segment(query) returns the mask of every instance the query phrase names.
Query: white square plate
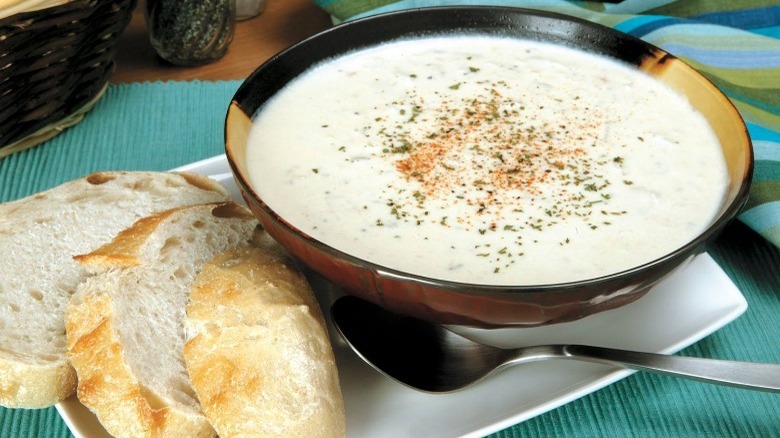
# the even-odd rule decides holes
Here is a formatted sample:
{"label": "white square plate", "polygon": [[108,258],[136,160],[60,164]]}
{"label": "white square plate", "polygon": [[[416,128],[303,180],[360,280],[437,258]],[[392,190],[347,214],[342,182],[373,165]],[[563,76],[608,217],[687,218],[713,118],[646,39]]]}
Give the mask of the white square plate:
{"label": "white square plate", "polygon": [[[508,369],[471,388],[451,394],[435,395],[417,392],[384,377],[363,362],[331,331],[347,411],[347,428],[349,437],[477,437],[498,431],[565,404],[628,376],[633,372],[599,365],[572,361],[557,361],[530,364]],[[662,353],[672,353],[694,343],[731,322],[747,309],[747,303],[741,293],[709,255],[702,254],[664,280],[643,298],[627,306],[570,323],[541,328],[513,329],[521,344],[525,338],[534,343],[578,343]],[[108,436],[94,415],[74,397],[57,404],[57,409],[76,438],[94,438]],[[225,157],[221,155],[176,169],[209,175],[223,183],[237,200],[241,200]],[[313,285],[329,319],[328,306],[341,292],[316,278]]]}

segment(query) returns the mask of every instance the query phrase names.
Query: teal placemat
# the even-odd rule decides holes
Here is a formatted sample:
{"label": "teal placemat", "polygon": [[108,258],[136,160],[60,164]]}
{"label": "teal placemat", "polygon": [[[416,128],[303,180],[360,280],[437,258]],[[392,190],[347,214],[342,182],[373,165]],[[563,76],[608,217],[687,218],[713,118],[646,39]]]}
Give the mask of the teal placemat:
{"label": "teal placemat", "polygon": [[[96,170],[111,169],[168,169],[222,153],[224,115],[231,97],[240,82],[183,82],[112,85],[105,96],[81,123],[42,145],[0,160],[0,201],[15,199]],[[763,437],[780,436],[780,396],[643,374],[636,374],[595,393],[494,435],[499,438],[518,437],[635,437],[659,436],[682,437]],[[711,248],[711,253],[743,292],[750,306],[744,316],[681,353],[687,355],[780,363],[777,341],[780,337],[780,279],[775,270],[765,268],[780,265],[780,251],[738,222]],[[54,408],[39,410],[0,409],[0,437],[67,437],[71,435]]]}
{"label": "teal placemat", "polygon": [[112,85],[83,122],[38,147],[0,159],[0,201],[14,199],[45,189],[95,170],[125,169],[166,170],[224,152],[223,123],[230,99],[240,85],[241,81],[203,82],[202,81]]}

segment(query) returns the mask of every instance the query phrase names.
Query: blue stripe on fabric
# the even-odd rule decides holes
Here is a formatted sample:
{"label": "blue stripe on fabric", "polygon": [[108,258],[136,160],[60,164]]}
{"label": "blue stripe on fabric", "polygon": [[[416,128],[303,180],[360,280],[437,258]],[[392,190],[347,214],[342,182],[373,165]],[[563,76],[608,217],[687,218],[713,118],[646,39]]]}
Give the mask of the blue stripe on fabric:
{"label": "blue stripe on fabric", "polygon": [[755,51],[745,50],[715,50],[696,48],[679,44],[662,44],[661,47],[668,52],[678,56],[685,56],[712,66],[733,69],[747,69],[770,68],[780,67],[780,51],[776,50],[759,50]]}
{"label": "blue stripe on fabric", "polygon": [[757,160],[777,161],[780,162],[780,143],[773,142],[769,141],[757,140],[752,141],[755,158]]}
{"label": "blue stripe on fabric", "polygon": [[678,1],[680,0],[624,0],[617,3],[604,3],[604,12],[612,14],[619,14],[638,15],[645,11],[658,8]]}
{"label": "blue stripe on fabric", "polygon": [[655,21],[661,19],[661,17],[650,15],[644,16],[640,15],[628,19],[612,27],[622,32],[630,33],[637,28],[639,28]]}
{"label": "blue stripe on fabric", "polygon": [[[712,24],[696,22],[692,22],[684,24],[678,24],[673,27],[667,28],[661,28],[656,30],[652,33],[652,39],[653,38],[682,35],[687,36],[701,36],[705,37],[714,36],[732,36],[743,33],[744,31],[729,28]],[[647,34],[649,38],[651,35]]]}
{"label": "blue stripe on fabric", "polygon": [[640,38],[645,35],[658,29],[669,26],[681,24],[695,24],[698,22],[680,18],[658,16],[653,20],[635,28],[627,33]]}
{"label": "blue stripe on fabric", "polygon": [[756,124],[752,123],[746,123],[751,139],[755,141],[758,140],[764,140],[773,142],[780,143],[780,132],[774,131],[767,128],[761,125]]}
{"label": "blue stripe on fabric", "polygon": [[485,5],[514,7],[535,8],[546,8],[550,7],[559,8],[560,13],[566,13],[566,9],[577,11],[581,9],[563,0],[530,0],[519,4],[517,0],[415,0],[399,0],[396,2],[378,7],[369,11],[348,18],[348,20],[353,20],[369,16],[409,9],[439,6],[454,6]]}
{"label": "blue stripe on fabric", "polygon": [[751,29],[751,32],[757,34],[769,37],[776,38],[780,39],[780,24],[779,26],[775,26],[759,28]]}
{"label": "blue stripe on fabric", "polygon": [[761,28],[776,25],[780,19],[780,6],[771,6],[771,7],[732,11],[715,12],[702,14],[690,17],[692,19],[698,20],[714,24],[722,25],[735,28],[746,29]]}
{"label": "blue stripe on fabric", "polygon": [[778,218],[780,218],[780,201],[774,201],[759,205],[744,212],[739,215],[739,219],[741,220],[749,226],[759,232],[778,226]]}

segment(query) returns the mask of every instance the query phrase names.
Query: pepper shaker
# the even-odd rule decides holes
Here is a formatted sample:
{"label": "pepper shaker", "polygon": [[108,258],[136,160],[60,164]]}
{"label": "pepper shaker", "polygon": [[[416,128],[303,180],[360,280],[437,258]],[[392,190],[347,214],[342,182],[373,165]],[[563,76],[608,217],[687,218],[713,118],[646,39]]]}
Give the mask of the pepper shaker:
{"label": "pepper shaker", "polygon": [[145,12],[150,41],[155,50],[160,57],[176,65],[194,66],[212,62],[224,56],[234,36],[236,17],[236,0],[147,0]]}

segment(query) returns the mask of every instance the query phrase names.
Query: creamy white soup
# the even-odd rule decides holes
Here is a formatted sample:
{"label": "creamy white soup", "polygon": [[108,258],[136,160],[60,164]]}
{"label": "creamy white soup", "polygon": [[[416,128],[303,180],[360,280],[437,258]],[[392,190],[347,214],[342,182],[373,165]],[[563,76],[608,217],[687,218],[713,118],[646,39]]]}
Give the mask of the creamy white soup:
{"label": "creamy white soup", "polygon": [[720,145],[708,123],[683,97],[647,75],[609,59],[552,44],[509,38],[465,35],[399,41],[351,53],[317,66],[282,89],[255,116],[247,150],[251,183],[269,207],[305,233],[340,251],[396,270],[451,281],[498,285],[545,284],[582,280],[618,272],[651,261],[685,244],[709,224],[724,199],[728,176]]}

